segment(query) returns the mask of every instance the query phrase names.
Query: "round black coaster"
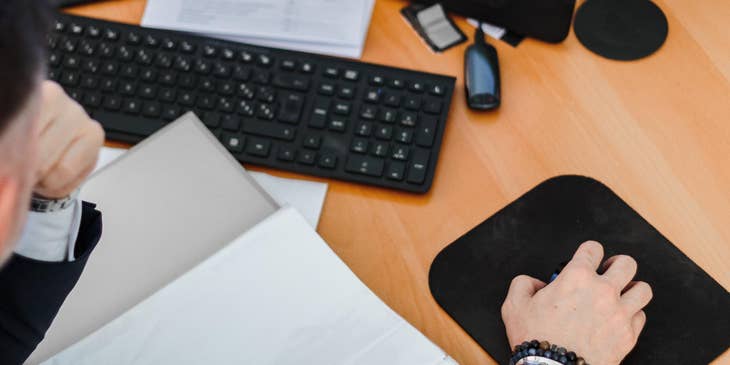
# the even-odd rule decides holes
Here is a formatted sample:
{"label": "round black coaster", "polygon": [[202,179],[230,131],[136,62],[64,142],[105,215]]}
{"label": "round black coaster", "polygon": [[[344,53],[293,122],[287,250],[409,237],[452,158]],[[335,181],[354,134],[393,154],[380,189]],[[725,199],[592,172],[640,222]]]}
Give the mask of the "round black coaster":
{"label": "round black coaster", "polygon": [[597,54],[610,59],[627,61],[639,59],[650,55],[659,49],[665,41],[668,33],[668,24],[666,16],[659,7],[649,0],[586,0],[577,11],[574,24],[574,30],[579,41],[587,48]]}

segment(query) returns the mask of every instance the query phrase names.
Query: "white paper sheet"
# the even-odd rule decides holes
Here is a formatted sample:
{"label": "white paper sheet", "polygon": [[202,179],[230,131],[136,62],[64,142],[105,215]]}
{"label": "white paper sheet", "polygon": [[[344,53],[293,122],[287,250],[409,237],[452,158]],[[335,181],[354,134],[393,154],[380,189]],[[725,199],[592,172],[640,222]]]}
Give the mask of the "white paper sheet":
{"label": "white paper sheet", "polygon": [[263,46],[344,57],[359,58],[362,54],[374,5],[374,0],[218,0],[207,2],[192,0],[149,0],[142,21],[143,26],[191,32],[227,40]]}
{"label": "white paper sheet", "polygon": [[[312,227],[316,228],[318,224],[326,195],[328,187],[327,183],[322,183],[276,177],[263,173],[249,171],[249,173],[280,206],[290,205],[297,209],[307,220]],[[112,162],[123,155],[127,151],[126,149],[104,147],[101,151],[97,164],[94,171],[96,171]]]}
{"label": "white paper sheet", "polygon": [[388,307],[360,281],[294,209],[288,207],[280,210],[195,268],[101,329],[47,361],[47,365],[148,364],[245,364],[268,365],[334,364],[365,365],[379,364],[400,365],[435,365],[456,364],[446,354]]}

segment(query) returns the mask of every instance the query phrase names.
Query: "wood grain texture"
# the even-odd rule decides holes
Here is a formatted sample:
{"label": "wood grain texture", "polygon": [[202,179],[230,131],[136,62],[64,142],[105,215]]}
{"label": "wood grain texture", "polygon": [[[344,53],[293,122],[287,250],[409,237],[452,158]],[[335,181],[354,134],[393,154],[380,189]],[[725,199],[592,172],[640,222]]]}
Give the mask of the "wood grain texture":
{"label": "wood grain texture", "polygon": [[[668,15],[670,31],[666,45],[656,54],[643,60],[626,63],[602,59],[582,48],[572,32],[565,42],[556,46],[528,39],[516,49],[494,41],[500,55],[504,90],[502,107],[495,113],[476,113],[465,108],[462,71],[464,44],[441,55],[430,52],[401,18],[399,12],[406,2],[393,0],[378,0],[363,57],[365,61],[453,75],[459,78],[433,189],[428,195],[420,196],[332,181],[318,231],[346,263],[381,298],[463,365],[495,363],[482,349],[441,310],[430,295],[427,280],[429,265],[438,252],[452,241],[542,181],[558,174],[578,174],[592,176],[607,184],[723,286],[730,289],[730,93],[730,33],[726,28],[730,15],[730,2],[723,0],[656,0]],[[73,13],[138,24],[146,1],[142,0],[117,0],[72,9]],[[280,176],[319,179],[253,167]],[[714,364],[730,364],[730,353],[726,353]],[[466,33],[473,32],[461,18],[457,22]]]}

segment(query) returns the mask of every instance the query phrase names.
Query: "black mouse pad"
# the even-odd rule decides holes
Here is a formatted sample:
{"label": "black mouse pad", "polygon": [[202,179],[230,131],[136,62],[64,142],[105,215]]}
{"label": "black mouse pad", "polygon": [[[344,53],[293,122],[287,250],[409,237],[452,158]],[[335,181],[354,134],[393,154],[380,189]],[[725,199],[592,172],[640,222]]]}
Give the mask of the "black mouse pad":
{"label": "black mouse pad", "polygon": [[[632,255],[639,264],[637,279],[651,283],[655,298],[645,309],[648,320],[637,346],[623,364],[708,364],[730,346],[730,294],[606,186],[589,178],[574,176],[560,176],[544,182],[482,223],[439,253],[430,269],[429,282],[432,294],[438,303],[498,362],[507,363],[510,351],[500,311],[511,281],[518,274],[527,274],[547,282],[560,263],[569,260],[580,244],[588,240],[596,240],[604,245],[606,258],[616,254]],[[700,241],[691,244],[704,244]]]}
{"label": "black mouse pad", "polygon": [[668,34],[668,24],[666,16],[658,6],[649,0],[586,0],[577,10],[574,23],[574,31],[579,41],[587,48],[598,55],[611,59],[628,61],[642,58],[651,55],[663,45]]}

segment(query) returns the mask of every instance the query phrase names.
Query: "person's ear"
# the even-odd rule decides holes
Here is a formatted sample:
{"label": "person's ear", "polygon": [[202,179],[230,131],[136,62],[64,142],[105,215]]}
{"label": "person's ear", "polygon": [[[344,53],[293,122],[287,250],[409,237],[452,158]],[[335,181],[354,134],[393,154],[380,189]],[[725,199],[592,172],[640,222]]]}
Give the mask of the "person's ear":
{"label": "person's ear", "polygon": [[15,221],[19,219],[17,206],[21,191],[19,181],[10,177],[4,177],[0,176],[0,257],[4,257],[4,252],[10,248],[17,233],[17,227],[20,223]]}

